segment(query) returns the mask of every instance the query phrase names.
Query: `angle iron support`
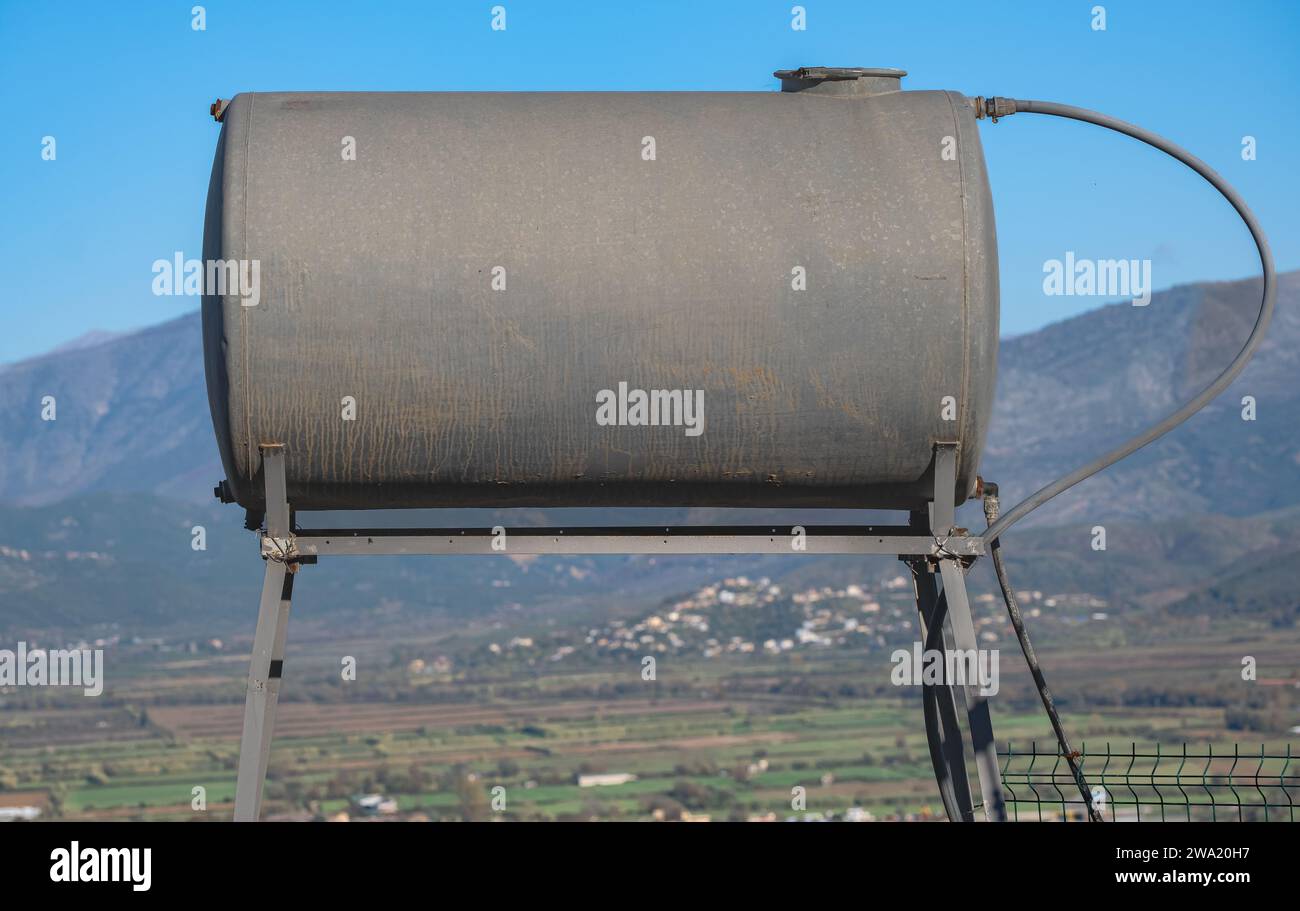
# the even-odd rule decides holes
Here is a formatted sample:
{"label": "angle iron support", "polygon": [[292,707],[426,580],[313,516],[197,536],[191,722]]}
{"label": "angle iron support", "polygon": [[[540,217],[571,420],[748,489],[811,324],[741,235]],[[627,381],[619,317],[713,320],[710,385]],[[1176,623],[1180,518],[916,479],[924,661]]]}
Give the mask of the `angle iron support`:
{"label": "angle iron support", "polygon": [[[255,821],[259,818],[281,682],[288,622],[296,564],[285,559],[267,559],[263,586],[246,690],[246,701],[241,738],[234,815],[234,821]],[[281,541],[290,540],[289,505],[287,501],[283,446],[262,447],[264,479],[267,499],[267,530],[262,540],[273,537]]]}

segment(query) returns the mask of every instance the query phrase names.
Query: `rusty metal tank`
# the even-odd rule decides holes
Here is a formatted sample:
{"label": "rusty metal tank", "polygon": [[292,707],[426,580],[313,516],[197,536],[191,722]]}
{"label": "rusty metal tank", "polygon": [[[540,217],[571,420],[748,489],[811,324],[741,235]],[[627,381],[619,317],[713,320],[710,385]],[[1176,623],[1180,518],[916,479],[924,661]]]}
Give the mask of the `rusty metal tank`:
{"label": "rusty metal tank", "polygon": [[960,442],[958,501],[972,495],[994,391],[999,305],[993,209],[973,107],[960,93],[902,90],[899,70],[810,68],[779,72],[781,92],[404,93],[244,93],[224,107],[207,205],[204,259],[256,263],[257,287],[207,288],[202,302],[207,384],[229,497],[252,509],[261,506],[259,443],[285,444],[289,498],[297,509],[465,506],[724,506],[917,508],[930,498],[934,442]]}

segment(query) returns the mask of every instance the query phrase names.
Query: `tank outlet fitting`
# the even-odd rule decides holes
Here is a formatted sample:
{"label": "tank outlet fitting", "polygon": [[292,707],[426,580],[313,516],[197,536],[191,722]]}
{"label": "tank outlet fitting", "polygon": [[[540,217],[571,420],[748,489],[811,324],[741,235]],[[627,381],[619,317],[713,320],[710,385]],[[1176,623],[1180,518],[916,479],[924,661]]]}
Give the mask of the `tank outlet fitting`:
{"label": "tank outlet fitting", "polygon": [[987,118],[995,123],[1002,117],[1009,116],[1016,113],[1016,103],[1015,99],[998,96],[986,98],[982,96],[977,96],[971,100],[977,120]]}

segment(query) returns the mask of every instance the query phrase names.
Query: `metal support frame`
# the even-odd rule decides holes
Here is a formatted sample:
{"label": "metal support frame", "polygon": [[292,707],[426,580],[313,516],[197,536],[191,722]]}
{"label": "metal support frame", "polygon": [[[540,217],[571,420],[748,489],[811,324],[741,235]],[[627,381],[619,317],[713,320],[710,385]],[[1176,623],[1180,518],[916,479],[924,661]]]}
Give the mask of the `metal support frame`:
{"label": "metal support frame", "polygon": [[[964,576],[972,560],[949,545],[964,533],[955,526],[955,498],[958,452],[957,444],[940,443],[935,446],[935,497],[930,506],[929,531],[943,552],[938,556],[902,557],[912,567],[925,650],[948,648],[974,655],[978,647]],[[931,757],[944,806],[950,820],[973,821],[974,815],[957,712],[958,701],[965,707],[985,815],[989,821],[1006,821],[1006,810],[989,707],[978,686],[947,683],[923,686],[923,706]],[[912,515],[913,525],[924,527],[924,516]],[[942,579],[942,592],[937,591],[935,571]]]}
{"label": "metal support frame", "polygon": [[[941,799],[950,821],[974,821],[973,806],[966,770],[962,734],[957,717],[959,694],[955,686],[924,683],[923,688],[923,707],[928,744]],[[946,597],[940,593],[934,577],[933,567],[925,560],[908,560],[912,569],[924,646],[927,651],[945,648]]]}
{"label": "metal support frame", "polygon": [[[259,540],[266,571],[248,681],[234,815],[236,821],[258,820],[276,712],[294,575],[301,565],[315,563],[320,555],[406,555],[791,554],[897,555],[912,567],[925,648],[976,649],[976,638],[963,576],[972,561],[986,552],[982,539],[954,526],[958,444],[935,444],[935,496],[927,516],[914,513],[908,526],[856,526],[604,527],[511,529],[506,533],[504,550],[497,530],[482,528],[295,529],[287,493],[284,446],[261,445],[267,516]],[[945,809],[952,821],[972,821],[974,813],[958,716],[959,703],[966,711],[986,818],[997,821],[1006,819],[988,704],[975,687],[953,684],[923,687],[923,702],[930,752]]]}
{"label": "metal support frame", "polygon": [[[506,552],[510,554],[567,555],[612,555],[789,554],[797,530],[802,530],[802,553],[814,554],[940,556],[944,554],[973,557],[986,553],[982,539],[972,536],[954,536],[944,542],[905,526],[846,526],[610,527],[530,528],[508,529]],[[346,555],[502,555],[497,535],[489,528],[379,528],[371,529],[298,529],[290,539],[262,536],[262,555],[270,559]]]}
{"label": "metal support frame", "polygon": [[[256,821],[259,817],[281,682],[287,628],[296,564],[280,560],[267,559],[248,681],[237,779],[234,821]],[[291,530],[287,498],[283,447],[262,447],[263,467],[267,497],[266,532],[262,538],[287,538]]]}

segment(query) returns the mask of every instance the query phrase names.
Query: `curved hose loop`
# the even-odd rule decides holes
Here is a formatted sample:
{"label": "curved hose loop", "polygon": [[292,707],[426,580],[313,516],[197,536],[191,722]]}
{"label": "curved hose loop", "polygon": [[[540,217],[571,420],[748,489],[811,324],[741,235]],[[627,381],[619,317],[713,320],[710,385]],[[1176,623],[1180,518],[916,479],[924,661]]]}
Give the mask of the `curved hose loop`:
{"label": "curved hose loop", "polygon": [[987,546],[1012,525],[1059,494],[1133,453],[1177,427],[1219,395],[1239,375],[1262,342],[1273,313],[1276,293],[1274,264],[1268,241],[1254,215],[1235,189],[1205,163],[1171,141],[1135,125],[1094,111],[1053,102],[1002,98],[976,98],[977,117],[989,116],[994,119],[1020,112],[1042,114],[1082,121],[1120,132],[1166,153],[1198,173],[1229,202],[1246,225],[1256,245],[1263,271],[1263,293],[1258,315],[1248,339],[1228,367],[1195,397],[1161,421],[1117,448],[1042,488],[1006,512],[980,536]]}

